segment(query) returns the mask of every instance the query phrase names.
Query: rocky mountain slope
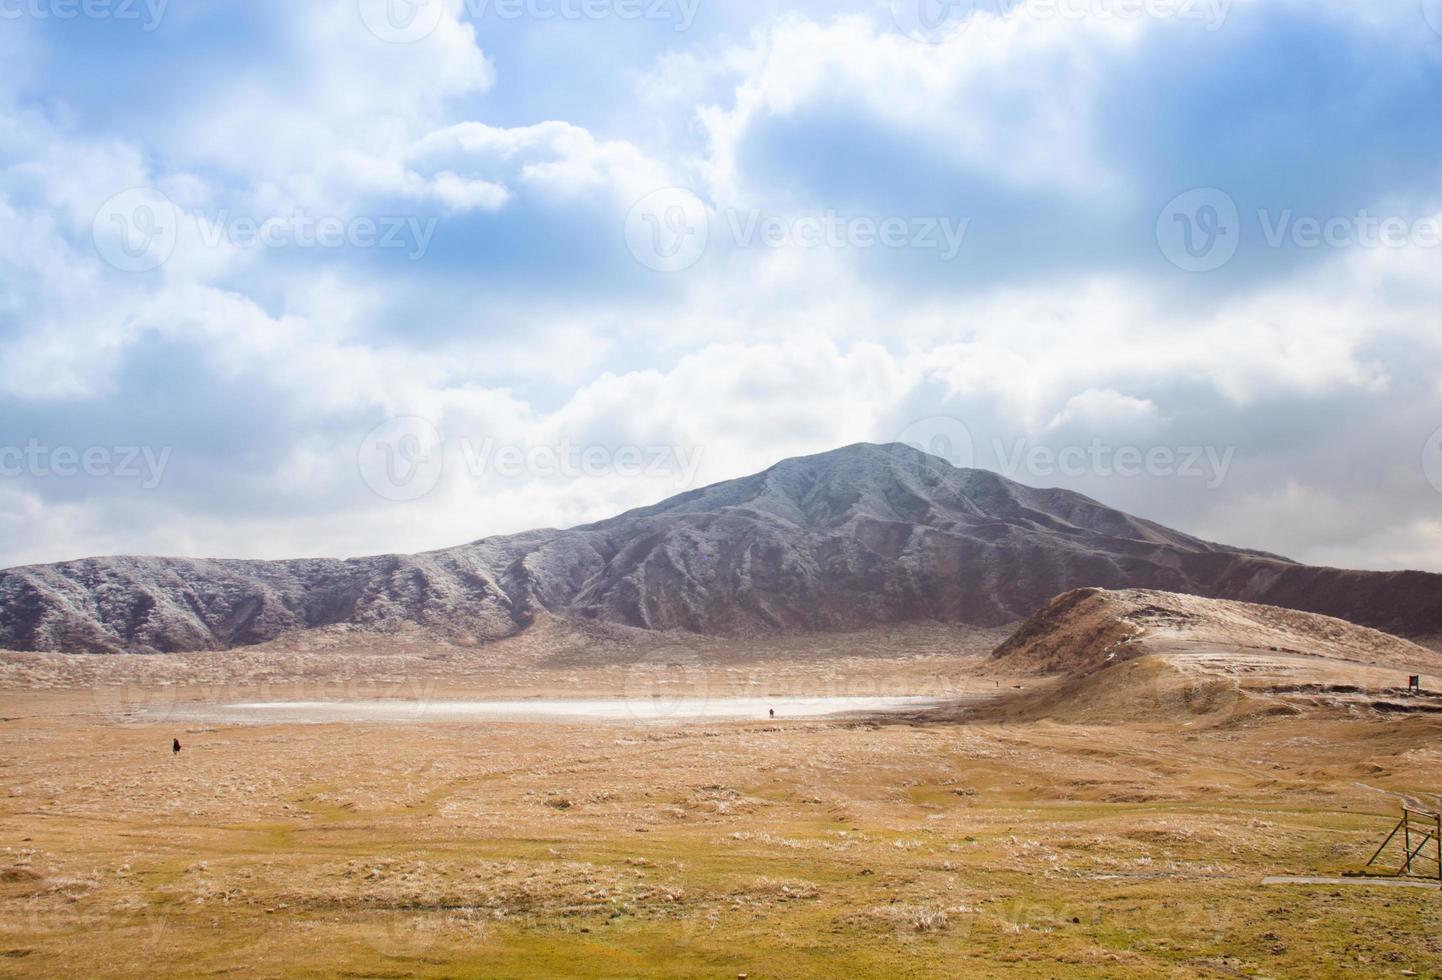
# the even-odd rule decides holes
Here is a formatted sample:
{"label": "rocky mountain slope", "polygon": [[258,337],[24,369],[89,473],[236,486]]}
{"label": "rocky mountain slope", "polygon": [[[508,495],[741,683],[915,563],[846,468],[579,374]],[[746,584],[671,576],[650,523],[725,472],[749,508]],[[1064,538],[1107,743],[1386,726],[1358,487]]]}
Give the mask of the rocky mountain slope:
{"label": "rocky mountain slope", "polygon": [[885,623],[930,620],[992,626],[1023,619],[1059,593],[1080,587],[1149,588],[1251,600],[1321,612],[1407,634],[1442,632],[1442,574],[1350,572],[1301,566],[1275,556],[1212,544],[1121,513],[1073,492],[1027,488],[986,471],[960,469],[904,445],[860,445],[780,463],[759,474],[707,487],[593,525],[491,538],[425,555],[267,562],[144,558],[102,558],[0,571],[0,648],[65,652],[141,652],[221,649],[259,643],[292,631],[338,624],[372,634],[415,623],[462,642],[499,638],[525,629],[538,611],[629,626],[722,635],[787,630],[844,630]]}

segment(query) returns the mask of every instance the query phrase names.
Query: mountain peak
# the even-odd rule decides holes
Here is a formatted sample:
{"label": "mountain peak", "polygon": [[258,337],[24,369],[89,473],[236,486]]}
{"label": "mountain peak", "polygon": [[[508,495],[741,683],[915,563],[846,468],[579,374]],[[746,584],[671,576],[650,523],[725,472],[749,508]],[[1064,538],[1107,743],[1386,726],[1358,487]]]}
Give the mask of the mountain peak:
{"label": "mountain peak", "polygon": [[[953,500],[967,495],[978,471],[958,469],[943,459],[902,443],[878,444],[858,443],[825,452],[785,459],[756,474],[704,487],[622,516],[632,517],[745,510],[801,526],[837,526],[859,516],[885,520],[914,520],[928,512],[935,497]],[[980,480],[990,489],[1008,481],[988,472]]]}
{"label": "mountain peak", "polygon": [[943,458],[926,452],[909,444],[896,442],[880,444],[862,442],[815,454],[785,459],[773,465],[767,472],[782,471],[821,471],[838,476],[860,477],[869,475],[873,478],[888,477],[895,480],[922,478],[937,479],[951,473],[970,472],[958,468]]}

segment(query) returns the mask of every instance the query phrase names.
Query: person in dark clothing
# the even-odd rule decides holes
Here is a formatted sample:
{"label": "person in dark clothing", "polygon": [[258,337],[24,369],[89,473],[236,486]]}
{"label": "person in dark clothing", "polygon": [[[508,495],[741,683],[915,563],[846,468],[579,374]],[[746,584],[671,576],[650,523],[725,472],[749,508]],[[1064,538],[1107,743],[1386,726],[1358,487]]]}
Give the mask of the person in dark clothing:
{"label": "person in dark clothing", "polygon": [[178,754],[181,750],[181,744],[176,737],[173,742],[172,750],[173,754]]}
{"label": "person in dark clothing", "polygon": [[774,707],[773,709],[769,709],[769,712],[770,718],[774,719],[775,717],[775,712]]}

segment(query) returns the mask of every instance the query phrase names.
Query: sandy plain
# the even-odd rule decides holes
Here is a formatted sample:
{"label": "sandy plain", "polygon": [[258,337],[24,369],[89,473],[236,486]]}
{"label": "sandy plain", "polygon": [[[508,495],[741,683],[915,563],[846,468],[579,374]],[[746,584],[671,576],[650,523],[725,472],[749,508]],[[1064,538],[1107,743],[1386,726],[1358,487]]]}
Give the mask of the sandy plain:
{"label": "sandy plain", "polygon": [[[421,643],[347,650],[342,643],[172,658],[0,658],[0,975],[437,977],[1442,976],[1442,891],[1349,884],[1262,885],[1268,876],[1336,877],[1359,869],[1394,822],[1402,801],[1435,807],[1442,768],[1442,716],[1372,710],[1356,697],[1295,690],[1268,700],[1245,694],[1250,682],[1203,656],[1181,671],[1155,657],[1128,664],[1128,697],[1157,707],[1128,722],[1094,691],[1075,712],[1034,719],[1020,698],[1044,698],[1057,681],[996,674],[986,655],[1005,632],[922,627],[864,634],[723,644],[654,642],[610,664],[593,643],[532,637],[508,649],[440,650]],[[239,700],[382,698],[670,698],[703,696],[925,696],[959,701],[950,711],[841,719],[693,720],[671,724],[470,722],[209,725],[186,720],[183,708]],[[1239,696],[1217,696],[1221,676]]]}

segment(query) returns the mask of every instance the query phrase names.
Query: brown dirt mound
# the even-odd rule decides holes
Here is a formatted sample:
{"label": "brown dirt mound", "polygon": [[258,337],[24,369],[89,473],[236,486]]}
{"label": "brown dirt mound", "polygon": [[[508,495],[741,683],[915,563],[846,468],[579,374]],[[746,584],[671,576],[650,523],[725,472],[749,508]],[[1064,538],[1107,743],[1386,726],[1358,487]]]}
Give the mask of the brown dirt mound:
{"label": "brown dirt mound", "polygon": [[1205,649],[1316,657],[1365,664],[1386,663],[1435,671],[1442,670],[1442,655],[1401,638],[1330,617],[1261,605],[1146,590],[1110,591],[1087,588],[1059,595],[1020,626],[1016,633],[993,653],[993,666],[1014,673],[1081,675],[1115,663],[1149,654]]}
{"label": "brown dirt mound", "polygon": [[1164,657],[1144,656],[1112,664],[1105,669],[1081,675],[1066,676],[1025,689],[982,708],[975,716],[992,720],[1103,724],[1134,722],[1205,727],[1232,725],[1271,711],[1271,705],[1246,693],[1233,679],[1179,670]]}
{"label": "brown dirt mound", "polygon": [[1203,728],[1243,724],[1260,717],[1322,713],[1374,716],[1380,712],[1422,713],[1442,710],[1442,699],[1430,693],[1414,695],[1401,688],[1409,674],[1422,674],[1425,691],[1442,687],[1442,655],[1403,639],[1333,618],[1260,605],[1144,590],[1111,591],[1084,589],[1057,596],[994,651],[990,666],[994,672],[1051,676],[993,704],[983,714],[1007,719],[1100,722],[1133,721],[1181,724]]}

